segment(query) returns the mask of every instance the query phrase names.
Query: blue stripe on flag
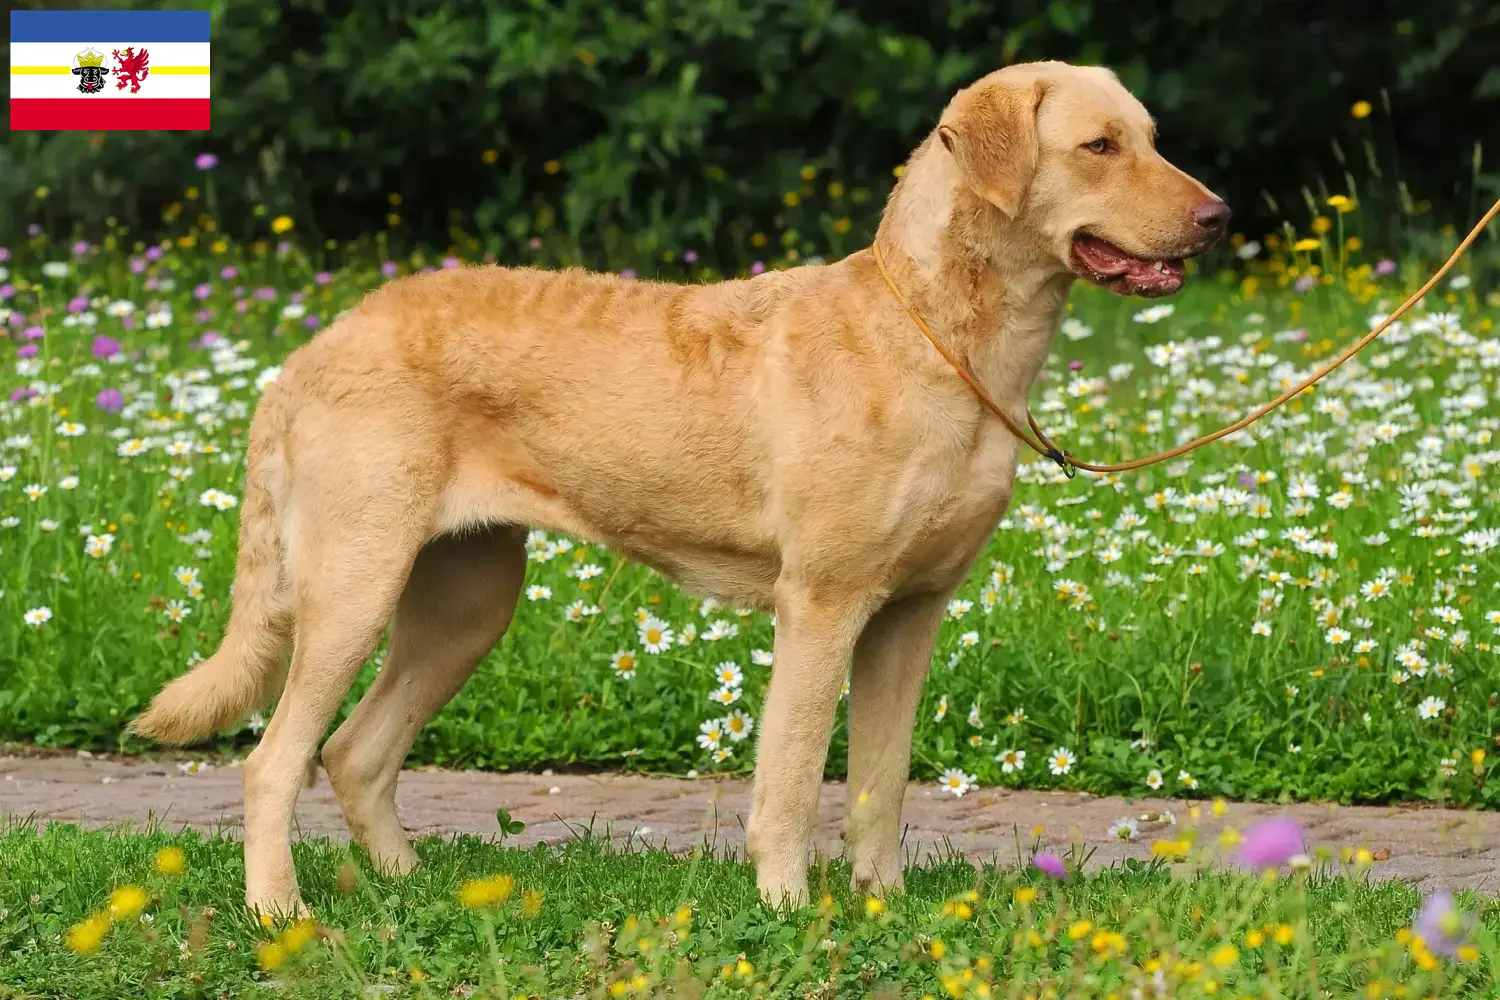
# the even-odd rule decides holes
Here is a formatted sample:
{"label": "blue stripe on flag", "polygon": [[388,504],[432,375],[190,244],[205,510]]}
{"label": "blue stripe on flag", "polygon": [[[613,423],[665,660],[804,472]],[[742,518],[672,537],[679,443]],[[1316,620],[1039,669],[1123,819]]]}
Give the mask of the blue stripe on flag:
{"label": "blue stripe on flag", "polygon": [[11,42],[66,42],[124,44],[159,42],[210,42],[210,13],[206,10],[163,11],[158,10],[106,11],[61,10],[57,11],[14,11],[10,12]]}

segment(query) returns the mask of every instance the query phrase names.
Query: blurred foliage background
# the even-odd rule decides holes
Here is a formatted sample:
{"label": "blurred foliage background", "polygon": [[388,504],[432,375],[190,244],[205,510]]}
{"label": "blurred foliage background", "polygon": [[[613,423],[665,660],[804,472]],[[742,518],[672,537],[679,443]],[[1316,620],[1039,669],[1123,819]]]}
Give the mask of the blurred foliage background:
{"label": "blurred foliage background", "polygon": [[[1478,200],[1500,196],[1500,136],[1500,5],[1491,0],[1325,2],[1218,0],[609,0],[213,0],[213,130],[209,133],[8,133],[0,150],[0,234],[38,222],[51,231],[98,228],[110,215],[145,231],[171,227],[186,187],[203,185],[207,212],[228,235],[267,235],[271,218],[290,215],[305,238],[344,240],[381,230],[434,248],[456,243],[455,231],[483,234],[489,250],[508,256],[545,231],[557,258],[619,268],[693,249],[733,269],[755,253],[755,232],[812,236],[836,253],[865,244],[897,165],[932,125],[953,90],[1008,62],[1047,58],[1109,65],[1158,116],[1165,154],[1231,200],[1240,231],[1265,232],[1329,192],[1355,191],[1378,218],[1430,213],[1441,222],[1471,220]],[[86,8],[159,7],[159,2],[73,2]],[[19,8],[55,6],[42,0],[12,0]],[[203,153],[215,155],[212,170],[194,167]],[[1369,102],[1371,115],[1350,115],[1357,102]]]}

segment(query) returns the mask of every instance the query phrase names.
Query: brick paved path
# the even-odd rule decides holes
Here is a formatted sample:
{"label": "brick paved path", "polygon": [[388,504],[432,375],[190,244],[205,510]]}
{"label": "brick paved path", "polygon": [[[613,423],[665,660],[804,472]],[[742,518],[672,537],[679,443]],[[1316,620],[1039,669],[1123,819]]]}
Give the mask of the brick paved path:
{"label": "brick paved path", "polygon": [[[495,809],[502,806],[528,825],[515,843],[561,842],[588,828],[622,842],[628,837],[681,851],[709,842],[740,853],[749,805],[749,784],[743,781],[607,775],[506,774],[419,769],[406,772],[399,783],[398,809],[412,834],[496,833]],[[28,753],[0,757],[0,816],[60,820],[92,827],[154,820],[174,830],[184,825],[236,835],[242,816],[240,772],[233,765],[186,773],[172,760],[110,759]],[[982,790],[957,800],[928,785],[910,786],[904,811],[906,855],[915,862],[952,846],[974,860],[1015,861],[1018,839],[1029,847],[1034,827],[1043,827],[1043,840],[1061,850],[1076,840],[1095,851],[1091,867],[1114,864],[1126,856],[1149,858],[1151,840],[1171,835],[1162,822],[1141,822],[1140,840],[1128,844],[1107,835],[1116,818],[1148,816],[1169,808],[1185,820],[1191,803],[1163,799],[1127,800],[1070,793]],[[1204,834],[1211,836],[1225,823],[1244,828],[1258,818],[1281,812],[1298,818],[1313,845],[1367,847],[1378,854],[1373,877],[1419,879],[1427,886],[1470,887],[1489,893],[1500,892],[1500,814],[1429,808],[1233,805],[1222,819],[1213,819],[1203,803]],[[338,805],[324,775],[313,789],[303,789],[297,810],[299,835],[346,837]],[[821,797],[819,841],[824,850],[837,855],[845,787],[830,781]]]}

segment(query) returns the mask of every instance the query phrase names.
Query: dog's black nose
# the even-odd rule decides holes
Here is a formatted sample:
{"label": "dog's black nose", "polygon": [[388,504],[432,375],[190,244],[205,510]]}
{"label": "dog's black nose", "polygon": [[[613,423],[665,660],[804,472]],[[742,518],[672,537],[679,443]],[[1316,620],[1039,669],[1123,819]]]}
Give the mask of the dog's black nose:
{"label": "dog's black nose", "polygon": [[1193,217],[1197,226],[1210,232],[1222,232],[1227,226],[1231,211],[1224,201],[1212,201],[1199,204],[1193,211]]}

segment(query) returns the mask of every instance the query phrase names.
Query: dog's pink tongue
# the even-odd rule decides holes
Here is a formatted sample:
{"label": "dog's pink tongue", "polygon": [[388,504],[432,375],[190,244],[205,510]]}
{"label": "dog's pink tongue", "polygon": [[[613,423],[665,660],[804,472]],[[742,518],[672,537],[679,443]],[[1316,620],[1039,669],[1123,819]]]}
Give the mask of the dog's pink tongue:
{"label": "dog's pink tongue", "polygon": [[1165,271],[1156,269],[1152,264],[1138,259],[1130,259],[1123,278],[1139,291],[1175,289],[1181,284],[1181,275],[1174,270]]}

